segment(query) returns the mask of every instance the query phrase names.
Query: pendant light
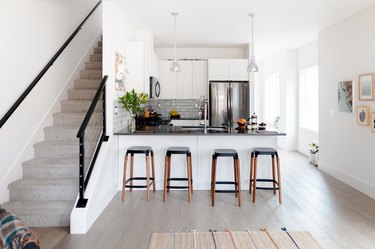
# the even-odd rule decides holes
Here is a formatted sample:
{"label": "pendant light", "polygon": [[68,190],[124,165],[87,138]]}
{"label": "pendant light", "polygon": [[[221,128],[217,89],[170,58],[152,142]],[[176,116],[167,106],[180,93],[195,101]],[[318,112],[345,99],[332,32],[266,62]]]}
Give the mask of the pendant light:
{"label": "pendant light", "polygon": [[172,34],[174,37],[174,59],[170,67],[170,71],[175,72],[179,72],[181,71],[179,63],[177,62],[176,43],[177,36],[176,27],[176,18],[178,14],[179,13],[173,12],[171,14],[174,18],[174,33]]}
{"label": "pendant light", "polygon": [[252,39],[252,56],[250,58],[250,64],[248,66],[247,71],[250,72],[258,72],[258,67],[255,61],[254,50],[254,36],[253,38],[254,30],[253,25],[254,21],[253,21],[255,14],[256,13],[250,13],[249,16],[251,17],[252,21],[252,35],[251,33]]}

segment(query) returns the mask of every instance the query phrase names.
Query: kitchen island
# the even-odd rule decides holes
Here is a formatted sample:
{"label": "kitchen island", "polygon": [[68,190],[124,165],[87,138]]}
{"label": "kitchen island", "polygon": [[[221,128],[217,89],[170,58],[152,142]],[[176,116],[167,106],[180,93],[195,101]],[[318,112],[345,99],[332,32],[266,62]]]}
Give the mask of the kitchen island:
{"label": "kitchen island", "polygon": [[[124,157],[128,147],[133,146],[152,146],[155,158],[155,170],[156,186],[158,190],[163,190],[164,164],[164,159],[167,148],[174,146],[189,146],[192,154],[193,178],[193,186],[195,190],[206,190],[210,189],[211,170],[211,161],[213,150],[221,148],[229,148],[236,149],[239,155],[240,160],[241,180],[242,189],[248,189],[249,181],[249,170],[250,154],[253,147],[272,147],[277,148],[277,142],[278,136],[284,136],[287,134],[277,131],[243,131],[233,130],[228,132],[226,129],[214,128],[210,127],[205,134],[203,127],[185,126],[187,127],[175,126],[159,126],[155,127],[143,127],[139,129],[134,133],[129,133],[124,129],[113,134],[119,136],[119,170],[120,182],[122,182]],[[233,175],[233,162],[231,158],[218,158],[217,180],[232,179]],[[172,177],[186,177],[186,160],[184,155],[172,155],[171,173]],[[267,178],[271,175],[271,161],[269,157],[259,157],[259,166],[258,177]],[[135,155],[134,176],[145,176],[145,164],[144,155]],[[281,170],[282,168],[282,157],[281,159]]]}

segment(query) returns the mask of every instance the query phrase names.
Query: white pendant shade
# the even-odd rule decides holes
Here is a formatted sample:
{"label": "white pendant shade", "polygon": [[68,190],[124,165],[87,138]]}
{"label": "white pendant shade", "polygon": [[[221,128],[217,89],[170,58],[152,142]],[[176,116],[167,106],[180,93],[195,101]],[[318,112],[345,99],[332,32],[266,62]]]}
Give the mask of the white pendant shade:
{"label": "white pendant shade", "polygon": [[248,66],[247,71],[250,72],[258,72],[259,70],[259,69],[256,63],[255,62],[255,57],[253,56],[251,56],[250,64]]}
{"label": "white pendant shade", "polygon": [[170,67],[170,71],[175,72],[179,72],[181,71],[179,63],[175,60],[174,60],[171,65]]}

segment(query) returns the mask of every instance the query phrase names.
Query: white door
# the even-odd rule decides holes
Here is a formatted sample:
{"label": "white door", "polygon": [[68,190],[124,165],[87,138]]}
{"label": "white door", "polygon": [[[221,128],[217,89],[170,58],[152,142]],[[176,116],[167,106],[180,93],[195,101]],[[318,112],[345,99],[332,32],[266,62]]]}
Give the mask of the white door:
{"label": "white door", "polygon": [[177,98],[180,99],[192,99],[193,85],[193,66],[192,61],[178,61],[179,65],[180,63],[181,70],[178,74],[178,80],[177,93],[178,91]]}
{"label": "white door", "polygon": [[170,71],[170,66],[172,62],[167,60],[163,60],[161,61],[160,62],[160,78],[159,82],[161,87],[160,96],[159,98],[164,99],[175,99],[179,96],[177,95],[178,83],[178,73]]}
{"label": "white door", "polygon": [[201,97],[199,96],[204,96],[208,99],[208,80],[207,65],[207,61],[193,61],[193,85],[192,90],[193,88],[193,93],[192,98],[194,99],[198,99]]}
{"label": "white door", "polygon": [[249,74],[247,71],[248,63],[248,59],[230,59],[229,62],[229,76],[230,74],[229,80],[238,81],[248,81],[249,79]]}

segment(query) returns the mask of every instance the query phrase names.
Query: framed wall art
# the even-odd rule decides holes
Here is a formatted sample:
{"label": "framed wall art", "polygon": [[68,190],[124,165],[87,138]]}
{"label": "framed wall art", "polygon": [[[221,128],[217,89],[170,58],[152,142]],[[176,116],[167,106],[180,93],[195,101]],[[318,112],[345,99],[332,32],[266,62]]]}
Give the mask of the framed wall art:
{"label": "framed wall art", "polygon": [[374,100],[374,74],[372,73],[368,74],[365,74],[359,75],[359,79],[358,83],[359,89],[359,100],[364,100],[362,101],[370,100]]}
{"label": "framed wall art", "polygon": [[118,91],[125,91],[125,70],[126,72],[125,65],[125,57],[120,54],[116,52],[115,55],[115,90]]}
{"label": "framed wall art", "polygon": [[372,133],[373,131],[375,134],[375,112],[373,112],[372,111],[370,121]]}
{"label": "framed wall art", "polygon": [[358,106],[357,109],[357,122],[359,125],[363,125],[368,126],[370,123],[370,108],[367,106]]}
{"label": "framed wall art", "polygon": [[342,81],[338,83],[338,110],[342,112],[353,112],[353,81]]}

